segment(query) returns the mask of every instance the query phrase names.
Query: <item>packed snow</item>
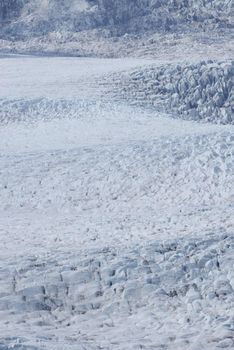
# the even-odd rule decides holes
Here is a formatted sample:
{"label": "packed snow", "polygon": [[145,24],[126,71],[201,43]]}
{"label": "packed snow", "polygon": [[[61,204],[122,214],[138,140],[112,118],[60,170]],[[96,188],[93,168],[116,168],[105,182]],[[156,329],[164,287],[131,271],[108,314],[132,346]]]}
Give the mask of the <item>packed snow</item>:
{"label": "packed snow", "polygon": [[[114,76],[150,73],[153,65],[160,66],[162,61],[139,59],[94,59],[17,56],[0,57],[1,80],[0,93],[0,233],[1,244],[0,265],[0,349],[42,350],[87,349],[123,350],[130,349],[214,349],[234,347],[234,257],[233,213],[234,203],[234,126],[173,119],[166,112],[141,106],[132,98],[123,100],[116,92]],[[129,81],[122,79],[121,84],[126,83],[125,90],[129,91]]]}

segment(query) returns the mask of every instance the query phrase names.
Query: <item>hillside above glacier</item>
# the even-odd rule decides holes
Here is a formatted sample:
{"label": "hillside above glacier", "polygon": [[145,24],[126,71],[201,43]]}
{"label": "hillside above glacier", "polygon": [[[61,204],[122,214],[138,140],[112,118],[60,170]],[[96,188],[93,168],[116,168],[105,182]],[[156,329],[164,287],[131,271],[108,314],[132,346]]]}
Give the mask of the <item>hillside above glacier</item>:
{"label": "hillside above glacier", "polygon": [[119,0],[115,1],[111,0],[70,0],[66,1],[62,0],[46,0],[38,2],[34,0],[1,0],[0,5],[0,14],[2,22],[6,27],[6,31],[10,33],[24,36],[29,33],[33,35],[38,35],[55,30],[61,31],[65,30],[79,31],[96,28],[106,28],[113,34],[137,33],[149,30],[156,31],[160,30],[167,31],[179,29],[184,25],[188,26],[192,23],[199,27],[206,29],[212,26],[216,28],[233,28],[233,17],[234,5],[233,1],[227,0],[207,0],[203,1],[199,0],[170,0],[166,2],[159,0]]}
{"label": "hillside above glacier", "polygon": [[[0,49],[9,52],[31,52],[64,53],[82,56],[117,56],[121,50],[121,56],[132,54],[139,45],[146,47],[150,46],[152,42],[145,40],[154,34],[169,35],[174,34],[186,36],[197,35],[203,38],[205,34],[213,42],[220,36],[228,37],[228,41],[233,40],[234,20],[234,0],[170,0],[166,2],[159,0],[66,0],[44,0],[39,2],[34,0],[0,0]],[[159,38],[156,42],[161,43]]]}

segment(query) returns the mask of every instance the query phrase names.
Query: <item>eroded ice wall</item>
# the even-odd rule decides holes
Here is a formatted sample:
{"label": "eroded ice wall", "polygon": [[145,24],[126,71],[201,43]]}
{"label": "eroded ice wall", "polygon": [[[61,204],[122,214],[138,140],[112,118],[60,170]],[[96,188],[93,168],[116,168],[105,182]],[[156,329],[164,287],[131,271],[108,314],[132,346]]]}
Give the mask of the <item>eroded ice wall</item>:
{"label": "eroded ice wall", "polygon": [[234,61],[219,62],[209,61],[203,61],[196,64],[191,64],[171,65],[160,67],[153,67],[134,71],[130,73],[125,73],[121,76],[114,76],[113,79],[115,87],[115,97],[129,100],[133,103],[138,104],[146,104],[153,105],[156,109],[165,110],[185,119],[194,120],[202,120],[225,124],[234,124]]}

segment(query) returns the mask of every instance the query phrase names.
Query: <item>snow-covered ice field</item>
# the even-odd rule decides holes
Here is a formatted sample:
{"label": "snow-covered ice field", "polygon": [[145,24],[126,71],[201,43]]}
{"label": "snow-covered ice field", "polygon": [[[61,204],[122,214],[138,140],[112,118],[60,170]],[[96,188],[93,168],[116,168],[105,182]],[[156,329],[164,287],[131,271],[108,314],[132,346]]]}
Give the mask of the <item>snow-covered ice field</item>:
{"label": "snow-covered ice field", "polygon": [[112,85],[107,82],[107,75],[162,62],[140,59],[100,59],[6,56],[0,59],[0,306],[0,350],[13,349],[35,350],[94,349],[116,350],[137,349],[205,349],[234,348],[234,149],[234,125],[217,125],[174,119],[153,109],[134,106],[120,100],[111,100],[108,94]]}

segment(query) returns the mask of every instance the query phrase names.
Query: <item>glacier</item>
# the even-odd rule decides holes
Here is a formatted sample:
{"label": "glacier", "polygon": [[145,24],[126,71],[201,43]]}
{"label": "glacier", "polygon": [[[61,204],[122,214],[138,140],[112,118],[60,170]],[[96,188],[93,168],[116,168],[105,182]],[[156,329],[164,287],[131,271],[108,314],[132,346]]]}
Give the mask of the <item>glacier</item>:
{"label": "glacier", "polygon": [[171,350],[234,349],[234,231],[234,121],[233,0],[222,0],[127,0],[55,0],[38,2],[33,0],[0,0],[0,350],[95,350],[166,349]]}

